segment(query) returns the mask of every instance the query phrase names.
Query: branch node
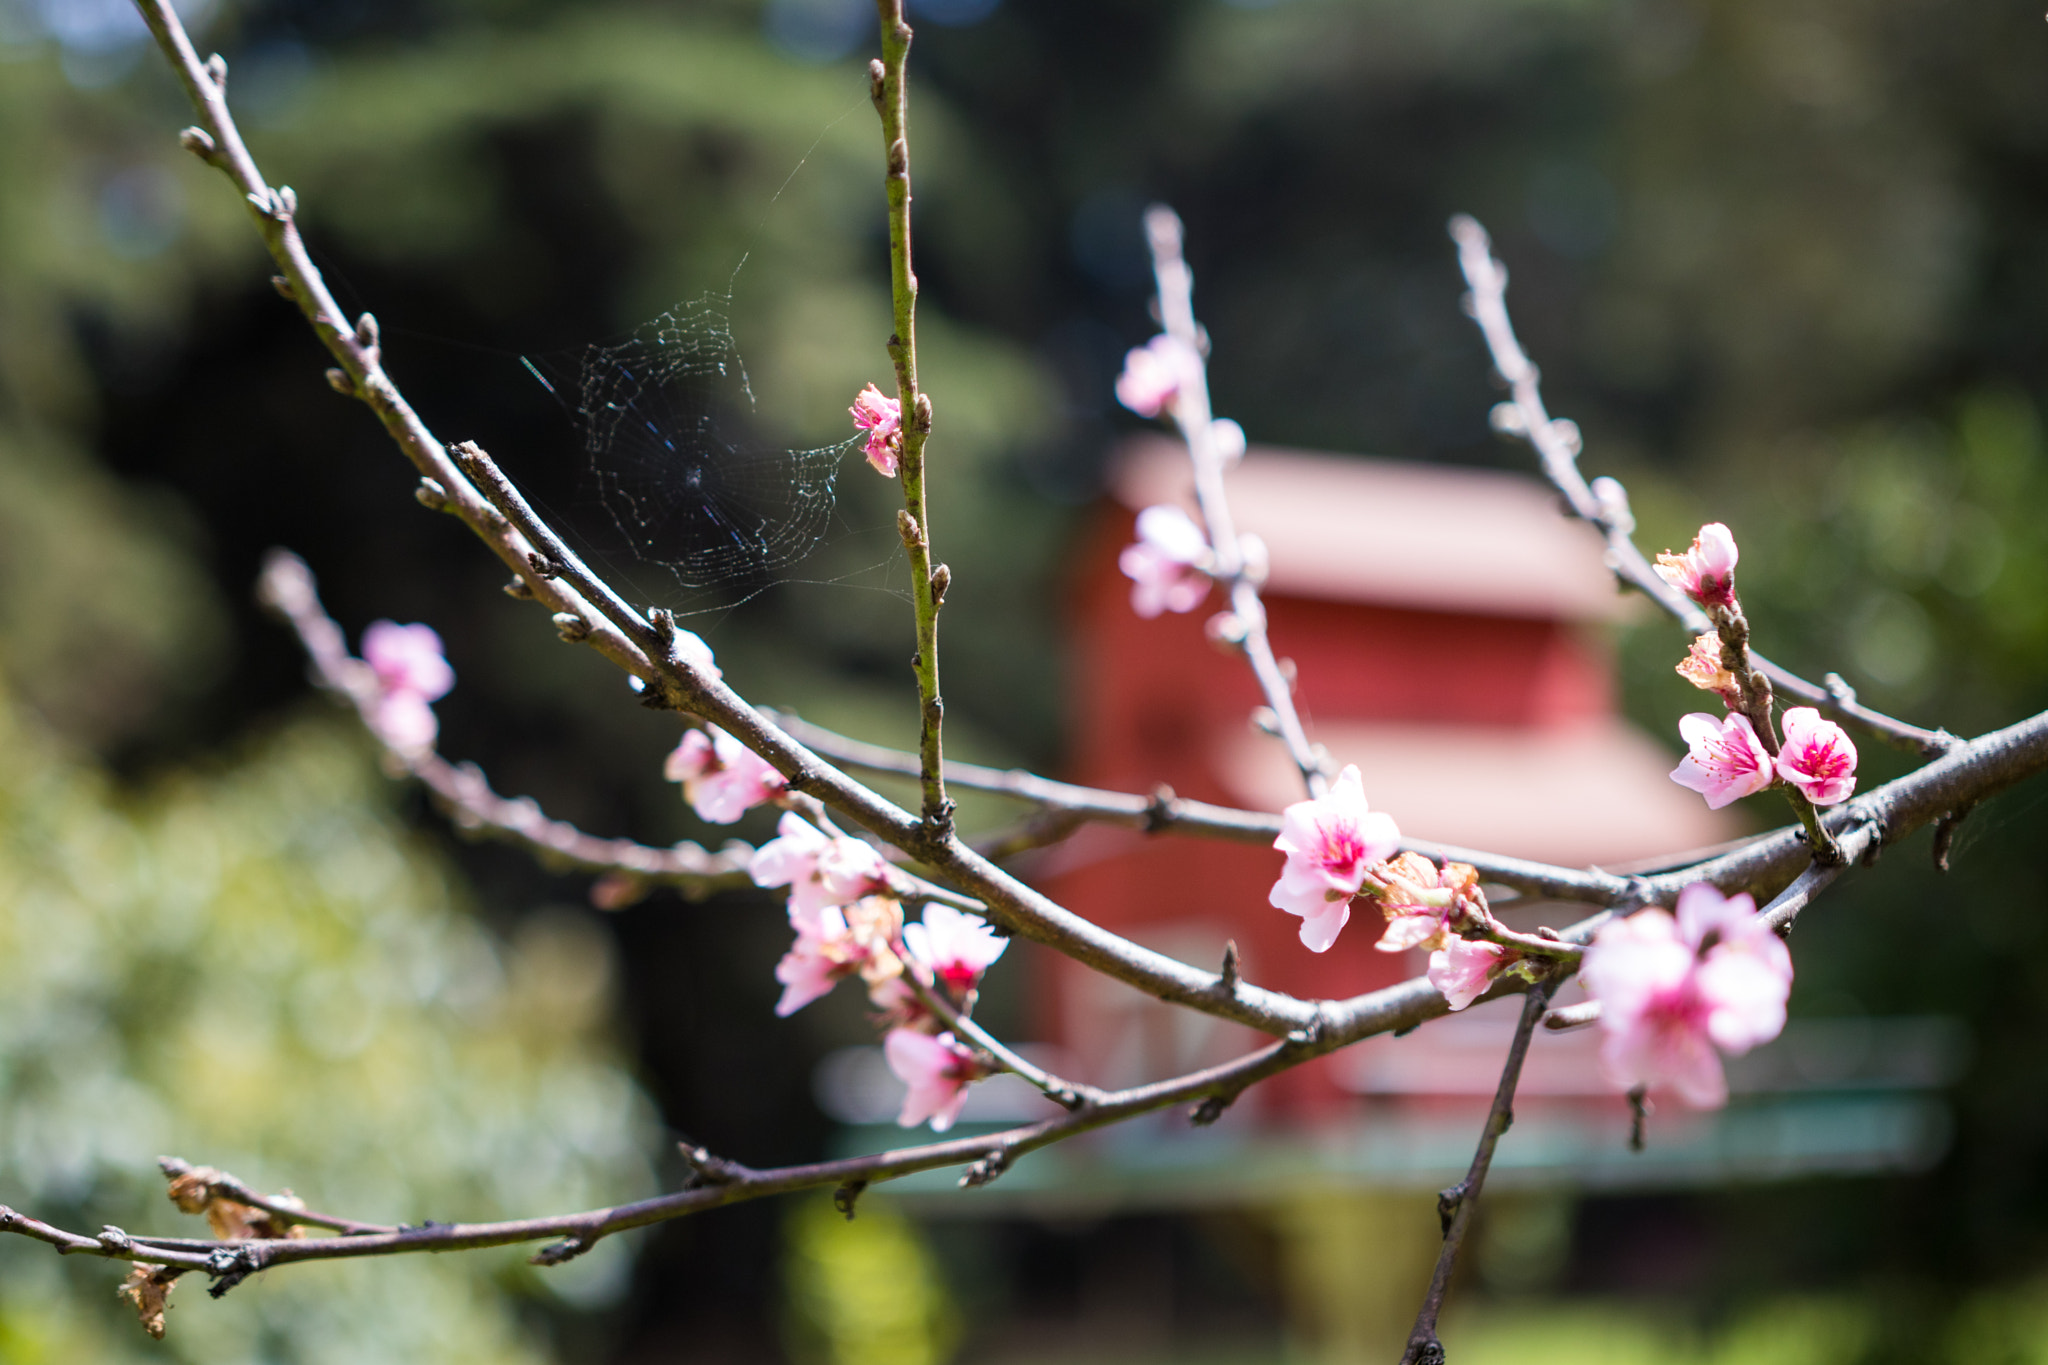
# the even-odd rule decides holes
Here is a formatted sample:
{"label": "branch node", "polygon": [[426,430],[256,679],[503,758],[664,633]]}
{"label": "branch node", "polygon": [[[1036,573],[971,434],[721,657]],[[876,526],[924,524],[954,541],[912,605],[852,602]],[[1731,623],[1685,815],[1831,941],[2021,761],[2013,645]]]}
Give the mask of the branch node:
{"label": "branch node", "polygon": [[572,612],[563,612],[553,614],[552,620],[560,638],[569,643],[581,643],[589,639],[593,631],[591,623],[580,614]]}
{"label": "branch node", "polygon": [[678,1144],[678,1150],[691,1173],[685,1184],[684,1189],[696,1189],[740,1183],[747,1174],[746,1167],[717,1156],[704,1147],[683,1142]]}
{"label": "branch node", "polygon": [[934,607],[943,605],[945,597],[950,585],[952,575],[948,565],[941,563],[932,570],[930,582],[931,584]]}
{"label": "branch node", "polygon": [[430,510],[444,512],[450,510],[448,497],[445,488],[435,479],[423,477],[414,491],[415,499],[423,506]]}
{"label": "branch node", "polygon": [[270,279],[273,288],[280,296],[288,301],[296,301],[296,292],[290,280],[282,274],[274,274]]}
{"label": "branch node", "polygon": [[1219,1120],[1234,1102],[1236,1094],[1213,1094],[1206,1097],[1189,1111],[1189,1120],[1192,1126],[1204,1127],[1212,1125]]}
{"label": "branch node", "polygon": [[325,372],[325,378],[332,389],[346,397],[358,397],[358,392],[355,383],[345,371],[337,367],[330,367]]}
{"label": "branch node", "polygon": [[532,589],[523,578],[515,576],[502,586],[505,594],[519,600],[534,600],[535,596]]}
{"label": "branch node", "polygon": [[217,148],[215,141],[211,135],[203,129],[194,126],[183,129],[179,135],[180,143],[186,150],[209,164],[213,162]]}
{"label": "branch node", "polygon": [[1442,1235],[1448,1237],[1458,1209],[1464,1200],[1468,1187],[1466,1182],[1461,1181],[1440,1191],[1437,1200],[1437,1211],[1439,1215]]}
{"label": "branch node", "polygon": [[856,1214],[857,1201],[869,1183],[862,1179],[848,1180],[836,1188],[833,1195],[834,1208],[849,1222],[853,1220]]}
{"label": "branch node", "polygon": [[205,73],[214,86],[217,93],[224,93],[228,69],[226,58],[217,52],[208,57],[205,64]]}
{"label": "branch node", "polygon": [[1933,864],[1937,871],[1945,873],[1950,870],[1949,859],[1958,826],[1975,808],[1976,802],[1968,802],[1956,807],[1941,818],[1934,831],[1932,852]]}
{"label": "branch node", "polygon": [[363,312],[355,324],[355,339],[360,346],[373,354],[379,350],[381,329],[373,313]]}
{"label": "branch node", "polygon": [[218,1300],[260,1268],[251,1247],[221,1247],[208,1254],[205,1271],[214,1281],[208,1288],[209,1296]]}
{"label": "branch node", "polygon": [[544,1267],[556,1266],[579,1257],[593,1248],[597,1242],[594,1237],[579,1236],[565,1238],[542,1247],[529,1258],[529,1264]]}
{"label": "branch node", "polygon": [[880,108],[884,99],[886,70],[881,59],[874,59],[869,66],[870,88],[870,99]]}
{"label": "branch node", "polygon": [[95,1238],[102,1247],[113,1253],[124,1253],[132,1250],[134,1245],[133,1238],[122,1229],[113,1225],[104,1225]]}
{"label": "branch node", "polygon": [[559,577],[560,569],[549,556],[539,551],[530,551],[528,555],[528,563],[535,575],[543,579],[553,579]]}
{"label": "branch node", "polygon": [[925,544],[922,531],[916,518],[906,509],[898,509],[897,522],[900,535],[907,549],[914,549],[921,547]]}
{"label": "branch node", "polygon": [[1235,995],[1240,979],[1240,966],[1239,949],[1234,939],[1226,941],[1220,969],[1218,988],[1220,993],[1228,997]]}
{"label": "branch node", "polygon": [[1009,1147],[1000,1147],[968,1166],[958,1181],[958,1188],[964,1189],[984,1187],[999,1178],[1011,1165],[1012,1157]]}
{"label": "branch node", "polygon": [[1154,787],[1144,815],[1143,833],[1156,834],[1165,828],[1174,816],[1177,800],[1175,792],[1169,785],[1162,783]]}
{"label": "branch node", "polygon": [[284,219],[295,217],[297,208],[297,201],[295,192],[291,186],[280,186],[275,193],[279,218]]}

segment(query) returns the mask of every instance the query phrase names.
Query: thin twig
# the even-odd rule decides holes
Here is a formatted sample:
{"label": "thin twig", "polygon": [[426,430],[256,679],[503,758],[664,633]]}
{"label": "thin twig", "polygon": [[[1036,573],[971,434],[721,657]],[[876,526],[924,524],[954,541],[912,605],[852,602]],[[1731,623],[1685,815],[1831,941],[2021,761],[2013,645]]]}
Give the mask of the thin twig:
{"label": "thin twig", "polygon": [[1249,572],[1223,484],[1223,458],[1217,442],[1206,377],[1206,346],[1192,307],[1193,275],[1184,258],[1182,222],[1169,206],[1154,204],[1145,211],[1144,225],[1153,263],[1161,328],[1194,360],[1172,404],[1172,415],[1190,454],[1196,500],[1214,561],[1213,576],[1226,586],[1232,613],[1244,631],[1241,646],[1274,718],[1273,728],[1296,766],[1311,798],[1324,795],[1328,782],[1323,753],[1308,740],[1293,700],[1292,686],[1272,652],[1257,582]]}
{"label": "thin twig", "polygon": [[996,1038],[971,1017],[957,1009],[941,990],[923,981],[913,964],[906,968],[904,979],[919,999],[956,1036],[982,1049],[1003,1069],[1013,1073],[1038,1089],[1054,1102],[1071,1111],[1103,1101],[1103,1093],[1095,1088],[1066,1081],[1035,1065]]}
{"label": "thin twig", "polygon": [[1513,1122],[1513,1101],[1534,1028],[1545,1012],[1552,986],[1548,981],[1529,988],[1509,1052],[1504,1062],[1496,1094],[1466,1177],[1439,1195],[1439,1211],[1445,1220],[1444,1237],[1438,1261],[1402,1358],[1402,1365],[1441,1365],[1445,1355],[1436,1335],[1437,1322],[1457,1257],[1470,1226],[1498,1142]]}
{"label": "thin twig", "polygon": [[294,629],[308,658],[317,685],[351,702],[371,737],[378,739],[388,760],[421,782],[460,828],[523,844],[547,863],[628,878],[638,885],[671,885],[693,899],[754,884],[746,869],[754,849],[741,841],[730,841],[716,853],[690,841],[663,848],[591,835],[566,822],[549,818],[532,798],[509,799],[498,795],[476,765],[451,763],[431,749],[402,751],[383,744],[371,720],[380,691],[368,667],[349,653],[342,629],[324,612],[310,568],[297,555],[275,549],[266,556],[259,582],[259,598]]}
{"label": "thin twig", "polygon": [[[278,1198],[261,1193],[227,1172],[204,1169],[206,1188],[210,1196],[223,1197],[265,1212],[276,1222],[318,1227],[350,1236],[391,1233],[399,1230],[396,1226],[358,1221],[309,1209],[294,1200]],[[203,1170],[177,1156],[159,1158],[159,1169],[166,1178],[173,1180]],[[138,1238],[160,1246],[170,1239]],[[195,1239],[185,1244],[199,1245]]]}
{"label": "thin twig", "polygon": [[[1513,419],[1495,424],[1529,442],[1538,455],[1545,476],[1563,494],[1573,514],[1595,526],[1606,540],[1608,568],[1624,583],[1643,592],[1695,636],[1713,628],[1705,613],[1658,576],[1632,538],[1634,525],[1621,484],[1611,479],[1601,481],[1609,496],[1602,497],[1586,481],[1577,464],[1580,441],[1577,425],[1549,417],[1540,391],[1540,374],[1517,341],[1505,303],[1507,268],[1492,255],[1490,237],[1476,220],[1460,213],[1449,224],[1469,290],[1466,308],[1481,330],[1498,373],[1511,390]],[[1947,731],[1922,729],[1857,704],[1854,692],[1832,675],[1828,686],[1814,684],[1752,652],[1753,663],[1780,691],[1894,744],[1932,758],[1962,742]]]}

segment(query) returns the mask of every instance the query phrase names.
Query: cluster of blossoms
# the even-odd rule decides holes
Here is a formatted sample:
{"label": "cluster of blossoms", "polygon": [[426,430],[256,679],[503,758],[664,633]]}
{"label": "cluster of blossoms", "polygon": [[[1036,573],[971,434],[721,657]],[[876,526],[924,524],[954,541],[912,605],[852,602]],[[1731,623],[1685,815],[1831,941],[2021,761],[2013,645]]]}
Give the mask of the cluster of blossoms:
{"label": "cluster of blossoms", "polygon": [[1580,974],[1589,994],[1600,1003],[1604,1036],[1599,1059],[1608,1082],[1624,1090],[1671,1088],[1690,1106],[1719,1107],[1727,1097],[1725,1074],[1717,1050],[1738,1055],[1777,1036],[1783,1028],[1793,971],[1788,948],[1760,915],[1748,893],[1725,897],[1709,883],[1688,886],[1678,899],[1675,915],[1653,907],[1606,926],[1586,951]]}
{"label": "cluster of blossoms", "polygon": [[1414,852],[1398,852],[1399,830],[1390,816],[1369,808],[1356,765],[1346,766],[1326,796],[1289,805],[1274,846],[1288,856],[1268,899],[1275,907],[1302,917],[1300,940],[1313,952],[1327,952],[1348,922],[1354,902],[1362,898],[1377,904],[1387,926],[1375,947],[1384,952],[1430,949],[1429,977],[1454,1009],[1463,1009],[1524,958],[1512,947],[1460,933],[1496,927],[1473,867],[1457,863],[1436,864]]}
{"label": "cluster of blossoms", "polygon": [[[1711,885],[1697,884],[1680,895],[1677,915],[1653,908],[1606,926],[1587,950],[1581,971],[1588,990],[1602,1005],[1604,1075],[1620,1089],[1669,1087],[1697,1107],[1719,1106],[1727,1093],[1717,1051],[1740,1053],[1779,1034],[1793,971],[1788,952],[1745,894],[1726,899]],[[1386,922],[1376,947],[1383,951],[1430,950],[1428,978],[1455,1011],[1464,1009],[1506,976],[1542,971],[1492,917],[1473,867],[1396,851],[1400,835],[1391,817],[1368,807],[1357,767],[1348,765],[1325,796],[1288,806],[1275,846],[1287,859],[1269,898],[1275,907],[1302,917],[1301,940],[1314,952],[1328,951],[1348,921],[1355,900],[1376,902]]]}
{"label": "cluster of blossoms", "polygon": [[863,449],[870,464],[885,477],[895,477],[902,448],[901,400],[886,396],[871,383],[864,387],[849,410],[856,428],[869,433]]}
{"label": "cluster of blossoms", "polygon": [[370,727],[382,742],[400,753],[417,754],[431,747],[437,737],[438,723],[430,704],[450,692],[455,680],[436,631],[424,624],[401,625],[380,619],[364,630],[361,655],[377,682],[378,694],[369,717]]}
{"label": "cluster of blossoms", "polygon": [[1845,801],[1854,791],[1858,751],[1845,732],[1810,707],[1791,707],[1783,714],[1783,740],[1758,732],[1757,723],[1738,709],[1742,687],[1727,665],[1720,627],[1741,620],[1734,584],[1738,549],[1726,525],[1715,523],[1702,527],[1691,548],[1683,554],[1661,553],[1655,566],[1658,574],[1709,612],[1718,628],[1697,638],[1676,671],[1692,685],[1719,696],[1730,712],[1721,718],[1702,711],[1682,717],[1678,728],[1690,751],[1671,774],[1674,781],[1701,794],[1714,810],[1782,782],[1796,789],[1816,807]]}
{"label": "cluster of blossoms", "polygon": [[902,906],[891,890],[887,866],[873,847],[859,840],[825,833],[793,812],[784,812],[776,837],[754,853],[749,872],[760,887],[789,887],[788,915],[797,938],[774,972],[784,989],[775,1011],[785,1017],[829,992],[842,980],[859,977],[887,1032],[883,1050],[889,1067],[908,1088],[899,1122],[906,1127],[929,1121],[936,1132],[950,1128],[964,1104],[968,1086],[990,1073],[983,1058],[948,1032],[918,990],[944,992],[959,1010],[969,1009],[982,975],[1009,945],[978,918],[940,904],[926,905],[921,923],[904,924]]}

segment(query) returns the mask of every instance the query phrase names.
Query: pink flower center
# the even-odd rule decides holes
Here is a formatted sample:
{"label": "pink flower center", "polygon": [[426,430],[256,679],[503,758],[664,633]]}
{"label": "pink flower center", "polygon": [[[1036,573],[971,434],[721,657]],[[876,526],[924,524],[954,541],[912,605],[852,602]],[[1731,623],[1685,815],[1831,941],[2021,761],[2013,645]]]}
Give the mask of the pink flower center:
{"label": "pink flower center", "polygon": [[1327,873],[1347,881],[1355,881],[1361,878],[1361,868],[1367,853],[1365,843],[1355,822],[1344,821],[1317,825],[1320,836],[1316,862]]}
{"label": "pink flower center", "polygon": [[1704,746],[1703,761],[1723,772],[1730,773],[1742,773],[1756,770],[1757,764],[1754,755],[1747,746],[1739,742],[1739,738],[1731,735],[1720,735],[1709,739]]}

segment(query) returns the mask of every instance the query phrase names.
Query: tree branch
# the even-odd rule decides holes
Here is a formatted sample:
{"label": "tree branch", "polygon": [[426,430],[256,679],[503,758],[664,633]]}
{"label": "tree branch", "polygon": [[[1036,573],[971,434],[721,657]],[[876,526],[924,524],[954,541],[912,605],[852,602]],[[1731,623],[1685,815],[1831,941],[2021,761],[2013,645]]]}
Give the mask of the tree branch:
{"label": "tree branch", "polygon": [[[1499,376],[1511,388],[1511,404],[1496,410],[1496,427],[1531,443],[1546,477],[1563,494],[1573,514],[1595,526],[1607,541],[1607,565],[1620,581],[1643,592],[1695,636],[1714,628],[1707,615],[1659,576],[1632,539],[1634,524],[1621,483],[1603,478],[1601,493],[1586,482],[1576,462],[1581,441],[1576,424],[1549,417],[1540,390],[1540,375],[1515,336],[1505,302],[1507,270],[1492,254],[1489,235],[1475,219],[1460,213],[1448,225],[1470,290],[1465,305],[1482,332]],[[1750,659],[1778,690],[1895,745],[1931,757],[1943,754],[1961,741],[1945,730],[1926,730],[1859,705],[1852,690],[1832,673],[1826,686],[1814,684],[1753,653]]]}
{"label": "tree branch", "polygon": [[1169,206],[1154,204],[1145,213],[1144,224],[1153,262],[1161,327],[1195,360],[1170,409],[1190,455],[1196,499],[1214,560],[1213,576],[1225,585],[1233,615],[1243,632],[1240,644],[1273,716],[1273,732],[1283,743],[1311,797],[1322,797],[1328,788],[1324,753],[1309,741],[1293,701],[1293,687],[1271,650],[1259,587],[1246,562],[1230,511],[1223,481],[1223,459],[1217,443],[1206,378],[1206,338],[1196,321],[1192,305],[1193,275],[1184,258],[1182,222]]}
{"label": "tree branch", "polygon": [[[453,765],[432,750],[403,752],[379,741],[388,760],[421,782],[459,827],[521,844],[550,864],[629,878],[637,885],[672,885],[692,900],[754,884],[747,872],[752,846],[732,840],[716,853],[688,841],[666,849],[591,835],[566,822],[550,819],[531,798],[507,799],[494,792],[483,772],[472,764]],[[298,556],[276,549],[265,557],[257,595],[292,627],[306,652],[317,685],[350,701],[371,737],[378,738],[370,720],[379,692],[369,668],[349,653],[343,631],[323,610],[311,570]]]}
{"label": "tree branch", "polygon": [[1402,1359],[1402,1365],[1441,1365],[1445,1355],[1436,1335],[1437,1322],[1457,1257],[1469,1228],[1496,1146],[1513,1121],[1512,1102],[1535,1025],[1544,1013],[1553,984],[1548,981],[1530,988],[1501,1075],[1493,1103],[1465,1179],[1439,1194],[1438,1208],[1445,1221],[1444,1238],[1437,1263]]}

